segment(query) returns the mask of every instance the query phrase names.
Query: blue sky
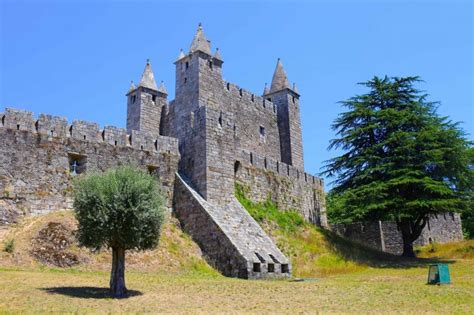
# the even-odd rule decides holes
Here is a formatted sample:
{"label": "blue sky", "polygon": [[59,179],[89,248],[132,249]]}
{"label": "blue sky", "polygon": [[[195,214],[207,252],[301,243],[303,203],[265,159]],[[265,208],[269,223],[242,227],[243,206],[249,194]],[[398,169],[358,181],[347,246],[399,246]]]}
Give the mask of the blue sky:
{"label": "blue sky", "polygon": [[217,1],[204,2],[126,1],[20,1],[2,0],[0,6],[1,32],[0,61],[0,111],[5,107],[23,108],[37,113],[45,113],[98,122],[101,126],[108,125],[125,126],[126,102],[125,94],[131,80],[138,80],[143,70],[146,59],[150,57],[157,80],[164,80],[170,95],[169,100],[174,98],[174,61],[181,48],[188,49],[199,22],[203,23],[204,30],[214,49],[219,46],[224,60],[223,70],[224,78],[256,93],[262,93],[265,82],[270,82],[277,58],[281,58],[291,82],[296,82],[301,94],[304,151],[306,170],[311,173],[319,173],[322,162],[336,154],[326,149],[333,134],[329,127],[341,109],[339,102],[365,90],[356,83],[378,75],[400,76],[419,75],[426,81],[419,86],[430,94],[430,100],[441,101],[439,112],[463,123],[463,127],[471,140],[474,132],[473,79],[473,5],[471,1],[281,1],[239,2]]}

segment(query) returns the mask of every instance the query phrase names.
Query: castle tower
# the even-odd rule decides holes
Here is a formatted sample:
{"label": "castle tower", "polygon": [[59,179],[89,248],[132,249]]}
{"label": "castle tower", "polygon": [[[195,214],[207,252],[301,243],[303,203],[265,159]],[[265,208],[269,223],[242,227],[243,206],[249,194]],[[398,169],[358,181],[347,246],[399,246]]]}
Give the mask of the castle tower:
{"label": "castle tower", "polygon": [[188,55],[181,52],[176,63],[176,94],[174,102],[170,108],[172,119],[173,136],[178,138],[180,142],[180,153],[182,157],[180,165],[180,172],[190,179],[193,185],[206,200],[218,203],[226,203],[232,199],[234,190],[233,165],[233,135],[231,127],[232,114],[225,110],[225,105],[222,101],[223,85],[222,76],[222,67],[223,61],[219,50],[212,54],[210,44],[204,34],[203,28],[200,24],[190,46]]}
{"label": "castle tower", "polygon": [[148,59],[138,87],[134,87],[133,81],[127,95],[127,132],[131,133],[132,130],[143,131],[147,132],[156,137],[160,134],[160,125],[162,108],[167,104],[167,93],[162,81],[160,88],[157,86],[149,60]]}
{"label": "castle tower", "polygon": [[292,89],[290,87],[287,76],[280,59],[278,59],[271,85],[270,90],[265,89],[264,97],[272,101],[277,106],[278,126],[280,138],[281,157],[281,161],[301,169],[304,169],[303,151],[301,125],[300,114],[299,95],[294,84]]}
{"label": "castle tower", "polygon": [[[222,66],[223,62],[219,50],[212,57],[210,42],[206,38],[202,27],[200,23],[197,30],[190,47],[189,52],[186,56],[182,51],[175,63],[176,67],[176,91],[175,100],[181,103],[185,103],[191,109],[195,109],[201,106],[205,106],[217,99],[215,91],[222,80]],[[201,87],[209,87],[209,90],[199,88]]]}

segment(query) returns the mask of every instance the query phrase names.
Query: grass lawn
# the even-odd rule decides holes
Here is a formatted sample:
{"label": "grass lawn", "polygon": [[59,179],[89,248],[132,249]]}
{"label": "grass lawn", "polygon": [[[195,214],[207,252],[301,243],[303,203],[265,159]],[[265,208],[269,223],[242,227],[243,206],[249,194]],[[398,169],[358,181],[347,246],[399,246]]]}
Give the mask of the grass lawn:
{"label": "grass lawn", "polygon": [[[109,272],[111,260],[109,251],[93,253],[73,243],[67,250],[81,258],[81,263],[71,268],[54,268],[39,262],[31,256],[32,241],[49,222],[61,222],[66,229],[74,230],[76,224],[71,212],[64,211],[27,219],[0,235],[0,243],[4,249],[0,253],[0,313],[228,313],[383,313],[457,313],[474,314],[474,240],[429,246],[416,250],[420,259],[408,260],[375,251],[342,239],[330,232],[324,231],[306,223],[294,212],[281,212],[270,202],[257,204],[247,201],[241,193],[241,201],[293,263],[293,277],[302,277],[309,281],[293,282],[285,280],[245,280],[225,278],[205,262],[197,245],[179,227],[176,220],[170,217],[162,233],[159,247],[153,251],[127,253],[126,283],[132,295],[128,298],[119,300],[111,298],[108,291]],[[452,285],[436,286],[426,285],[429,263],[440,260],[450,262]],[[10,251],[5,250],[10,241],[15,241]]]}
{"label": "grass lawn", "polygon": [[226,278],[218,275],[202,274],[198,273],[177,275],[132,271],[127,273],[126,278],[128,289],[133,290],[131,297],[119,300],[111,299],[108,294],[108,272],[81,271],[73,269],[60,270],[56,269],[0,269],[0,312],[23,312],[114,313],[118,312],[213,313],[298,313],[333,312],[368,313],[474,313],[474,262],[470,260],[459,260],[449,265],[453,284],[441,286],[426,285],[427,267],[421,266],[410,268],[368,268],[362,271],[325,277],[304,282],[274,281],[254,281]]}

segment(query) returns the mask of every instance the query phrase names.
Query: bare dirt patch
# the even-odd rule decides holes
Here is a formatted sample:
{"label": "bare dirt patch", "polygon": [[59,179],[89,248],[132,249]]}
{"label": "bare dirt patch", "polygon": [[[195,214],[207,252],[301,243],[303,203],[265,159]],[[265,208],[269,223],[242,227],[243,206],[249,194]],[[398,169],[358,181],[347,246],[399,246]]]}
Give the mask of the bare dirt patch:
{"label": "bare dirt patch", "polygon": [[76,243],[75,234],[75,230],[71,227],[59,222],[49,222],[44,228],[39,231],[36,237],[32,239],[32,247],[31,251],[32,256],[42,263],[48,265],[60,267],[70,267],[85,261],[86,259],[70,251],[71,246]]}

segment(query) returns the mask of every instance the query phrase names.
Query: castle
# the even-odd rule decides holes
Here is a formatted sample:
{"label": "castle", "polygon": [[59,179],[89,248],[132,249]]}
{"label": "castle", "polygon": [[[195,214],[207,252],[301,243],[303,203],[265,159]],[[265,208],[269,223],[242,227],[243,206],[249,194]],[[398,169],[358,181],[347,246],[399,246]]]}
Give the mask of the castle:
{"label": "castle", "polygon": [[304,167],[299,94],[295,85],[290,85],[282,64],[278,59],[270,87],[265,87],[262,95],[257,95],[222,79],[223,59],[218,49],[213,53],[200,25],[187,54],[182,51],[175,62],[176,70],[175,97],[170,102],[164,84],[157,85],[150,62],[146,64],[142,77],[136,86],[132,83],[127,93],[127,113],[126,130],[108,125],[102,129],[95,123],[75,120],[69,125],[66,118],[41,114],[36,120],[31,112],[9,109],[0,114],[0,224],[8,224],[21,215],[46,213],[58,209],[70,209],[72,197],[71,178],[91,170],[103,170],[125,164],[134,164],[148,171],[159,179],[167,196],[168,205],[183,227],[199,245],[210,263],[227,276],[247,278],[288,277],[292,271],[291,262],[235,198],[235,184],[240,185],[254,202],[271,199],[283,210],[297,209],[307,221],[327,228],[323,179],[304,172]]}

